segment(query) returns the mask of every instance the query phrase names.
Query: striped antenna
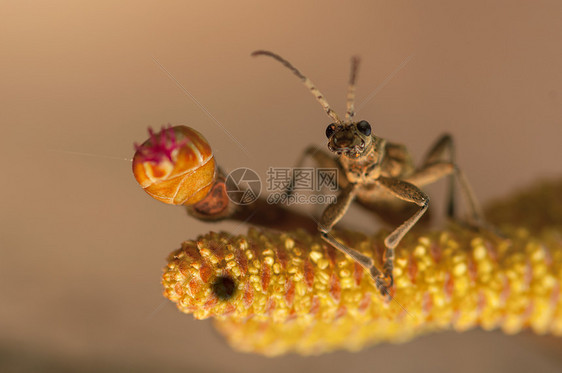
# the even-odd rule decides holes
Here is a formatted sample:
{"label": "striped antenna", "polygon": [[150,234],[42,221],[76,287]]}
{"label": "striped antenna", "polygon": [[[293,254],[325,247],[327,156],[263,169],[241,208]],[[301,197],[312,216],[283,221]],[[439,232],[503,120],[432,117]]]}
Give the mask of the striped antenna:
{"label": "striped antenna", "polygon": [[325,111],[336,123],[341,124],[342,122],[334,111],[330,107],[327,101],[323,95],[315,86],[310,79],[305,76],[296,68],[289,62],[280,56],[272,52],[263,50],[254,51],[251,55],[256,56],[262,55],[269,56],[273,58],[281,63],[295,74],[311,92],[324,109]]}
{"label": "striped antenna", "polygon": [[351,122],[355,114],[354,104],[355,102],[356,80],[357,76],[358,67],[360,60],[357,56],[353,56],[351,60],[351,68],[347,94],[346,116],[345,118],[347,123]]}

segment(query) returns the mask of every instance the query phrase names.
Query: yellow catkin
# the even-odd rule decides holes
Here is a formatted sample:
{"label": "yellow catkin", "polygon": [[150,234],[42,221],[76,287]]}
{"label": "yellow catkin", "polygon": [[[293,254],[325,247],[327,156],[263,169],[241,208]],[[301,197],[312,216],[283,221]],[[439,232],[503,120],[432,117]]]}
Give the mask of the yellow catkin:
{"label": "yellow catkin", "polygon": [[[354,350],[379,341],[403,341],[429,331],[452,329],[462,331],[478,326],[487,329],[501,328],[507,333],[515,333],[524,328],[530,328],[538,333],[562,334],[562,237],[558,231],[544,232],[540,237],[532,238],[525,229],[514,232],[509,239],[501,239],[491,234],[480,234],[458,228],[446,231],[419,235],[413,233],[407,236],[396,252],[394,300],[389,302],[377,292],[371,279],[349,258],[305,232],[277,233],[252,229],[245,236],[211,233],[194,241],[187,241],[171,255],[163,279],[166,297],[177,303],[179,309],[200,319],[214,316],[218,328],[236,349],[273,355],[293,351],[305,354],[325,352],[341,348]],[[358,233],[338,232],[335,236],[347,245],[379,260],[382,252],[384,235],[368,237]],[[212,284],[222,278],[232,278],[236,290],[229,300],[220,300],[213,292]],[[277,263],[279,271],[272,270]]]}
{"label": "yellow catkin", "polygon": [[[171,254],[163,276],[164,295],[177,304],[179,309],[200,319],[213,317],[217,328],[235,349],[272,356],[292,352],[303,354],[318,354],[340,349],[357,350],[381,341],[401,342],[428,332],[450,329],[464,331],[478,326],[486,330],[499,329],[511,334],[527,328],[539,333],[562,334],[562,229],[555,222],[540,232],[514,226],[514,222],[502,228],[505,238],[501,238],[490,232],[478,232],[453,226],[444,231],[427,233],[410,232],[397,248],[394,275],[393,300],[388,301],[377,292],[372,280],[355,262],[325,243],[317,236],[302,231],[282,233],[251,228],[246,235],[234,236],[227,233],[210,233],[195,240],[184,242],[181,248]],[[374,258],[380,269],[386,231],[371,238],[357,232],[334,232],[335,237],[346,245]],[[230,299],[220,299],[213,285],[228,278],[234,290]]]}

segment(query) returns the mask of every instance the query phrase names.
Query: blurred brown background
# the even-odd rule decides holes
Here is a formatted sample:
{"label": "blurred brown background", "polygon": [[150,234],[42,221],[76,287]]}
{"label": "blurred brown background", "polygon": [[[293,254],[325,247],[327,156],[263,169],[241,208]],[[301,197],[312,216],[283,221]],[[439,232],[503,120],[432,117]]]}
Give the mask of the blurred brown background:
{"label": "blurred brown background", "polygon": [[[131,173],[132,143],[145,140],[147,127],[169,123],[190,125],[207,136],[223,168],[252,167],[264,177],[268,166],[291,166],[307,144],[325,145],[324,129],[330,120],[298,80],[272,60],[250,58],[254,49],[270,49],[289,59],[318,85],[336,111],[343,113],[349,58],[355,53],[362,57],[357,96],[360,103],[411,56],[410,60],[357,115],[370,121],[377,135],[407,144],[418,159],[438,135],[448,130],[456,140],[459,161],[482,201],[489,201],[541,178],[560,174],[562,123],[562,3],[555,1],[456,2],[440,1],[341,1],[309,2],[211,1],[142,2],[4,1],[0,3],[0,118],[2,126],[0,167],[2,171],[0,245],[0,371],[134,371],[247,372],[362,371],[399,372],[429,370],[434,372],[529,371],[553,372],[562,370],[561,339],[528,335],[506,336],[498,332],[443,333],[421,338],[404,345],[380,345],[356,354],[342,352],[313,358],[293,356],[274,359],[234,352],[217,336],[208,321],[198,321],[179,312],[161,296],[160,276],[167,254],[185,240],[214,229],[224,229],[239,233],[246,230],[232,223],[206,224],[189,219],[183,210],[153,201],[138,187]],[[157,62],[170,72],[247,149],[247,154],[169,78]],[[360,229],[376,231],[379,223],[357,222]],[[430,193],[439,205],[439,187]],[[354,213],[344,221],[353,223]]]}

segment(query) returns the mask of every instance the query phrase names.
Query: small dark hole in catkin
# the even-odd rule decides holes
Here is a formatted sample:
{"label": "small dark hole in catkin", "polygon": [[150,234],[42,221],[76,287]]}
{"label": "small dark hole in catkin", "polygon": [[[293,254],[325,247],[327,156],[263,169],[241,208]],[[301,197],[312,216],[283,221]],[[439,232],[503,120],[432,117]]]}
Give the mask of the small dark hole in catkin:
{"label": "small dark hole in catkin", "polygon": [[231,277],[225,276],[220,276],[215,279],[212,285],[212,290],[214,294],[218,299],[223,300],[229,300],[234,295],[236,288],[235,281]]}

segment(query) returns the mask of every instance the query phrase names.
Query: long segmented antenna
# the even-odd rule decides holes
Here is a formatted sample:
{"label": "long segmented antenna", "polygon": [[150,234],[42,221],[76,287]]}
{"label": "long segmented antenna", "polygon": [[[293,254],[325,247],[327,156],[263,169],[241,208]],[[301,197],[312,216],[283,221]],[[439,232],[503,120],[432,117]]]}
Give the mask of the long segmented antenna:
{"label": "long segmented antenna", "polygon": [[350,76],[347,94],[346,117],[345,116],[346,122],[351,122],[355,114],[354,104],[355,102],[356,80],[357,75],[358,67],[360,60],[357,56],[353,56],[351,62],[351,67]]}
{"label": "long segmented antenna", "polygon": [[311,92],[324,109],[325,111],[336,123],[341,124],[342,122],[338,116],[330,107],[327,101],[323,95],[315,86],[310,79],[305,76],[296,68],[289,62],[280,56],[272,52],[263,50],[254,51],[251,55],[255,57],[255,56],[264,55],[269,56],[273,58],[281,63],[295,74]]}

